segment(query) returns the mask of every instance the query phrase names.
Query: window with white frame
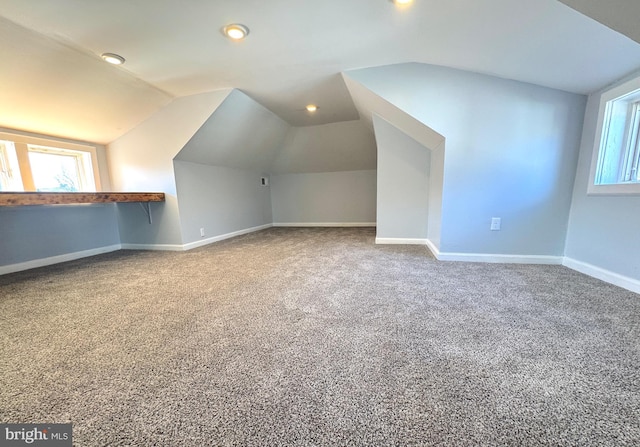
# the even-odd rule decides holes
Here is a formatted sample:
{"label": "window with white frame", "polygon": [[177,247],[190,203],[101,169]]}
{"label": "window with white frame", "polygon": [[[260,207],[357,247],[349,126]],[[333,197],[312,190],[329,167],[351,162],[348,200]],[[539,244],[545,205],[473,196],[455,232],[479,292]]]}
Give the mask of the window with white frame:
{"label": "window with white frame", "polygon": [[602,94],[600,104],[595,145],[591,170],[591,179],[588,190],[589,194],[640,194],[640,77],[618,86]]}
{"label": "window with white frame", "polygon": [[0,133],[0,191],[74,192],[95,192],[100,190],[100,184],[95,147],[78,144],[14,134]]}

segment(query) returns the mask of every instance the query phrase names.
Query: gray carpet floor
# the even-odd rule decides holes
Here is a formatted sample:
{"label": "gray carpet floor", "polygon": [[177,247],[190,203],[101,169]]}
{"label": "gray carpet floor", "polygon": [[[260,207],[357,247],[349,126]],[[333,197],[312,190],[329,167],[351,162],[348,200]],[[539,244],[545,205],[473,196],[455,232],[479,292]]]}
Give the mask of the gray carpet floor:
{"label": "gray carpet floor", "polygon": [[0,277],[0,422],[73,422],[75,446],[264,446],[599,445],[640,445],[640,296],[559,266],[503,265],[435,261],[423,246],[375,246],[373,229],[292,229],[274,228],[182,253],[123,251]]}

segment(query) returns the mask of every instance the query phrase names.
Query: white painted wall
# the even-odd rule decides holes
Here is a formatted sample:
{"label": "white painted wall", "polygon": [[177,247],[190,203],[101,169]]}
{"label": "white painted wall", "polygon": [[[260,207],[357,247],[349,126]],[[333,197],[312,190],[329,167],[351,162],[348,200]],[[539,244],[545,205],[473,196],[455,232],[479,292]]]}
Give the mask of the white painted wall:
{"label": "white painted wall", "polygon": [[376,241],[383,242],[389,239],[408,242],[426,241],[428,234],[429,190],[431,154],[429,150],[383,119],[374,114],[373,121],[378,151],[377,188],[377,224]]}
{"label": "white painted wall", "polygon": [[376,217],[376,170],[365,170],[363,171],[349,171],[318,173],[271,175],[270,184],[274,225],[291,225],[295,224],[308,225],[314,224],[327,225],[337,224],[348,225],[363,224],[374,225]]}
{"label": "white painted wall", "polygon": [[376,154],[375,141],[372,130],[362,122],[358,120],[306,127],[292,127],[285,140],[282,148],[276,155],[269,171],[275,174],[289,173],[333,172],[340,171],[370,170],[376,168]]}
{"label": "white painted wall", "polygon": [[[258,171],[241,170],[225,167],[211,166],[176,160],[174,164],[177,188],[179,197],[183,244],[188,244],[272,224],[272,212],[270,191],[268,187],[261,186],[261,178],[264,174]],[[205,228],[205,237],[200,236],[200,228]]]}
{"label": "white painted wall", "polygon": [[180,221],[173,168],[173,158],[185,145],[229,94],[232,90],[223,90],[179,98],[175,100],[128,133],[109,144],[107,148],[112,184],[116,191],[152,191],[165,192],[166,202],[162,204],[153,204],[153,225],[148,225],[143,212],[137,204],[118,204],[120,234],[122,242],[128,244],[181,244],[181,236]]}
{"label": "white painted wall", "polygon": [[[436,66],[412,63],[351,71],[346,75],[445,137],[446,141],[440,251],[457,253],[520,254],[561,256],[563,252],[585,102],[585,97],[523,83]],[[489,230],[491,217],[502,217],[502,231],[493,232]]]}
{"label": "white painted wall", "polygon": [[635,280],[640,282],[640,233],[637,226],[640,221],[640,196],[615,196],[587,195],[591,161],[596,137],[596,125],[601,91],[589,96],[585,115],[580,154],[576,177],[566,242],[565,256],[570,259],[600,269]]}

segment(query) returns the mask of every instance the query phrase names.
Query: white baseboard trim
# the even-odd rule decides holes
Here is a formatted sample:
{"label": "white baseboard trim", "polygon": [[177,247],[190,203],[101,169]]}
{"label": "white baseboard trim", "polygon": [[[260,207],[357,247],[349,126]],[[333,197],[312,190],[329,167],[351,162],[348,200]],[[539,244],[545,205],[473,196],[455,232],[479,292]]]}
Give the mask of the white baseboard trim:
{"label": "white baseboard trim", "polygon": [[162,251],[184,251],[183,245],[179,244],[140,244],[122,243],[122,250],[139,250]]}
{"label": "white baseboard trim", "polygon": [[565,257],[562,264],[567,267],[589,276],[593,277],[628,290],[640,294],[640,281],[626,276],[621,275],[599,267],[567,257]]}
{"label": "white baseboard trim", "polygon": [[44,258],[8,265],[0,266],[0,275],[12,273],[27,270],[46,266],[79,259],[105,253],[116,251],[122,248],[120,244],[114,244],[116,245],[107,246],[60,255]]}
{"label": "white baseboard trim", "polygon": [[430,239],[426,239],[426,243],[427,247],[431,252],[436,259],[439,260],[440,258],[440,252],[438,248]]}
{"label": "white baseboard trim", "polygon": [[217,236],[212,237],[189,243],[183,245],[183,250],[189,250],[231,238],[250,233],[263,230],[272,227],[272,224],[266,224],[241,230]]}
{"label": "white baseboard trim", "polygon": [[446,261],[477,262],[486,263],[501,263],[524,264],[534,264],[561,265],[563,260],[563,256],[533,255],[521,255],[499,254],[467,253],[439,252],[437,256],[437,260]]}
{"label": "white baseboard trim", "polygon": [[428,245],[427,239],[415,238],[388,238],[376,237],[375,242],[377,244],[402,245]]}
{"label": "white baseboard trim", "polygon": [[134,244],[122,243],[122,249],[133,250],[143,250],[166,251],[185,251],[207,245],[220,241],[234,237],[258,231],[272,227],[272,224],[267,224],[258,226],[232,232],[184,244]]}
{"label": "white baseboard trim", "polygon": [[299,222],[295,223],[285,222],[281,222],[279,223],[273,223],[273,227],[375,227],[377,222]]}

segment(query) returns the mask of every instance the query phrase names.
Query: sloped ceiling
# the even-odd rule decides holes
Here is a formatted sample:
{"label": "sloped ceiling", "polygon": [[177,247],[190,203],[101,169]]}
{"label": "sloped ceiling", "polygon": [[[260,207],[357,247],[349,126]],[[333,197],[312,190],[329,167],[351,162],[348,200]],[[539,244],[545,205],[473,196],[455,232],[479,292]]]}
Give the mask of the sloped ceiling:
{"label": "sloped ceiling", "polygon": [[[146,0],[131,1],[67,0],[0,0],[0,54],[3,58],[3,68],[0,72],[0,126],[104,143],[131,128],[173,97],[226,88],[238,88],[293,126],[317,125],[357,119],[357,110],[339,74],[350,69],[408,62],[428,63],[453,67],[580,93],[591,92],[640,67],[640,45],[555,0],[416,0],[410,8],[398,9],[388,0],[325,0],[321,1],[243,0],[228,1],[192,0],[187,2]],[[251,33],[244,42],[230,42],[221,35],[220,28],[235,21],[249,25]],[[120,69],[101,64],[99,53],[118,52],[128,60]],[[310,101],[321,105],[313,116],[302,109]]]}
{"label": "sloped ceiling", "polygon": [[373,131],[373,125],[372,120],[374,114],[378,115],[386,120],[428,149],[435,150],[439,148],[446,138],[437,132],[396,106],[392,104],[351,77],[350,72],[343,74],[345,82],[360,114],[363,118],[363,122],[367,123],[369,128]]}
{"label": "sloped ceiling", "polygon": [[265,173],[305,173],[376,169],[376,145],[372,130],[358,120],[314,126],[296,127],[292,126],[239,90],[233,90],[176,155],[175,159],[194,163],[258,171]]}
{"label": "sloped ceiling", "polygon": [[108,66],[91,54],[86,54],[56,40],[31,31],[0,17],[0,113],[0,126],[14,129],[30,131],[49,135],[99,143],[107,143],[124,134],[151,114],[171,101],[171,96],[115,67]]}
{"label": "sloped ceiling", "polygon": [[316,126],[292,127],[280,151],[278,151],[270,169],[270,173],[298,173],[331,172],[358,170],[376,170],[377,160],[376,142],[372,129],[360,120],[354,120],[337,123],[332,123]]}
{"label": "sloped ceiling", "polygon": [[640,43],[640,27],[637,25],[640,17],[640,1],[636,0],[558,0],[572,8],[615,30]]}
{"label": "sloped ceiling", "polygon": [[280,148],[290,127],[287,123],[240,91],[234,90],[229,95],[180,151],[175,158],[179,160],[215,166],[221,166],[267,172],[277,152]]}

